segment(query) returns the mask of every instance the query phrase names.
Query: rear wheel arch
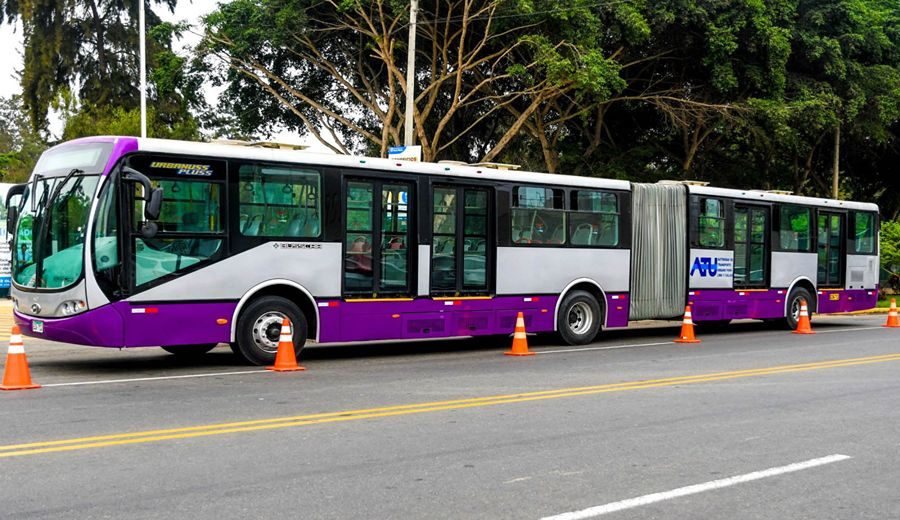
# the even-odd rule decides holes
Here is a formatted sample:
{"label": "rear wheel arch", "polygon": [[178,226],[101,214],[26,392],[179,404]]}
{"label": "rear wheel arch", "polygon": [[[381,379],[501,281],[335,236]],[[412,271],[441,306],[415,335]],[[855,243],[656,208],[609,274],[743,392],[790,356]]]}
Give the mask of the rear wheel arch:
{"label": "rear wheel arch", "polygon": [[792,291],[796,288],[802,288],[808,291],[811,296],[811,301],[807,302],[810,312],[817,312],[817,290],[813,282],[808,277],[799,277],[794,280],[785,292],[785,300],[784,311],[786,316],[788,312],[790,303],[789,298]]}
{"label": "rear wheel arch", "polygon": [[605,326],[607,321],[607,315],[608,313],[606,301],[606,294],[598,282],[588,278],[581,278],[570,282],[560,294],[554,310],[554,330],[558,330],[559,325],[558,320],[558,316],[561,304],[567,295],[572,291],[579,290],[587,292],[593,295],[600,307],[601,315],[601,325]]}

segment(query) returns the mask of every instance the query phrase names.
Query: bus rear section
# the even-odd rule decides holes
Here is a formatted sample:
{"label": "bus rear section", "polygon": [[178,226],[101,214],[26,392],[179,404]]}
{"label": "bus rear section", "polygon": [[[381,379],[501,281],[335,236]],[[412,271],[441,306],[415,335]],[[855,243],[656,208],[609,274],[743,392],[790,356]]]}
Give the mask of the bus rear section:
{"label": "bus rear section", "polygon": [[796,327],[801,301],[807,301],[811,311],[822,314],[857,311],[872,308],[876,305],[878,292],[877,278],[879,265],[877,246],[878,207],[872,204],[815,199],[774,193],[691,187],[690,210],[689,302],[693,305],[693,316],[696,321],[724,323],[731,320],[747,318],[767,320],[791,328]]}

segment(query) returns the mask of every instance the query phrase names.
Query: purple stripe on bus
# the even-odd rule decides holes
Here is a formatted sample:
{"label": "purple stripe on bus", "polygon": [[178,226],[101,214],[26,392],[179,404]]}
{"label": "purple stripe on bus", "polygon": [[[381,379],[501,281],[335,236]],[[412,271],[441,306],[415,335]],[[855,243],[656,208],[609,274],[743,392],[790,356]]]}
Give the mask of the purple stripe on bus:
{"label": "purple stripe on bus", "polygon": [[[72,317],[53,319],[36,319],[20,314],[17,310],[13,313],[16,324],[21,328],[22,333],[27,336],[61,342],[104,347],[123,347],[122,336],[123,325],[121,315],[110,304]],[[33,321],[43,322],[43,332],[39,333],[33,332]]]}
{"label": "purple stripe on bus", "polygon": [[[784,318],[787,295],[787,289],[775,289],[747,291],[730,290],[699,289],[690,291],[689,302],[692,306],[692,318],[697,322],[734,319],[771,319]],[[877,301],[877,290],[843,290],[839,291],[819,291],[816,312],[822,314],[857,311],[874,307]]]}
{"label": "purple stripe on bus", "polygon": [[124,155],[138,150],[138,138],[127,138],[123,137],[117,139],[114,147],[103,173],[104,176],[108,175],[112,170],[118,160]]}
{"label": "purple stripe on bus", "polygon": [[630,298],[628,293],[610,293],[606,295],[607,305],[606,328],[628,327],[629,318]]}
{"label": "purple stripe on bus", "polygon": [[558,296],[508,296],[489,299],[458,299],[436,300],[428,298],[399,301],[359,301],[327,300],[319,301],[320,342],[358,341],[392,339],[415,339],[463,336],[511,334],[514,330],[517,313],[523,311],[527,331],[532,332],[547,332],[553,330],[555,308]]}
{"label": "purple stripe on bus", "polygon": [[[15,312],[15,321],[26,335],[55,341],[105,347],[129,347],[229,342],[230,338],[230,323],[237,302],[226,302],[138,305],[127,302],[119,302],[66,318],[38,320],[43,322],[43,333],[33,333],[33,318]],[[223,325],[216,322],[220,319],[227,320]]]}

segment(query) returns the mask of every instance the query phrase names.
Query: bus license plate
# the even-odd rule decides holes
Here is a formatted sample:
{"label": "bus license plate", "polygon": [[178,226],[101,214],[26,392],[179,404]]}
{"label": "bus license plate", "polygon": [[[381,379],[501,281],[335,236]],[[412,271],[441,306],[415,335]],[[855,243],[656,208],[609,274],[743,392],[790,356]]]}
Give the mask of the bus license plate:
{"label": "bus license plate", "polygon": [[38,320],[34,320],[33,322],[32,320],[32,332],[35,333],[42,334],[44,331],[44,325],[43,321]]}

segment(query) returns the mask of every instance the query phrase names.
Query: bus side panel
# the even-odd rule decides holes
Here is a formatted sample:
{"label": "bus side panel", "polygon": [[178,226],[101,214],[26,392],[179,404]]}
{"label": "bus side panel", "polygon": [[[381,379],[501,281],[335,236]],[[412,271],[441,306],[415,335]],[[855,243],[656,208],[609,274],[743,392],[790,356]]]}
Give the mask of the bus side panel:
{"label": "bus side panel", "polygon": [[786,293],[786,289],[765,289],[763,290],[694,290],[689,292],[689,303],[692,307],[692,317],[697,322],[739,319],[767,319],[784,317],[784,313]]}
{"label": "bus side panel", "polygon": [[779,252],[773,252],[771,256],[771,277],[770,286],[778,288],[790,288],[794,282],[801,278],[805,278],[815,285],[817,281],[817,253],[811,253]]}
{"label": "bus side panel", "polygon": [[850,290],[857,289],[875,290],[877,288],[879,271],[880,266],[879,257],[874,255],[848,255],[846,258],[846,289]]}
{"label": "bus side panel", "polygon": [[574,281],[582,278],[596,281],[606,293],[629,292],[630,264],[630,250],[623,249],[521,247],[498,247],[497,252],[497,294],[557,294]]}
{"label": "bus side panel", "polygon": [[553,314],[558,297],[545,295],[529,296],[511,296],[479,299],[423,298],[405,301],[360,301],[324,300],[317,302],[322,320],[321,343],[397,339],[417,339],[506,334],[513,333],[518,312],[523,312],[528,332],[548,332],[553,330]]}
{"label": "bus side panel", "polygon": [[870,309],[876,307],[878,294],[876,289],[867,290],[865,289],[854,289],[852,290],[822,290],[818,292],[818,302],[817,313],[822,314],[848,312]]}
{"label": "bus side panel", "polygon": [[215,343],[227,343],[230,339],[230,321],[238,302],[152,303],[130,302],[124,301],[113,304],[123,317],[124,327],[124,344],[128,347],[170,345],[185,345]]}
{"label": "bus side panel", "polygon": [[280,279],[290,280],[303,286],[313,295],[326,297],[340,295],[341,291],[342,244],[323,242],[286,242],[272,241],[253,248],[139,293],[129,299],[133,301],[172,302],[191,300],[238,300],[253,288],[266,281]]}

